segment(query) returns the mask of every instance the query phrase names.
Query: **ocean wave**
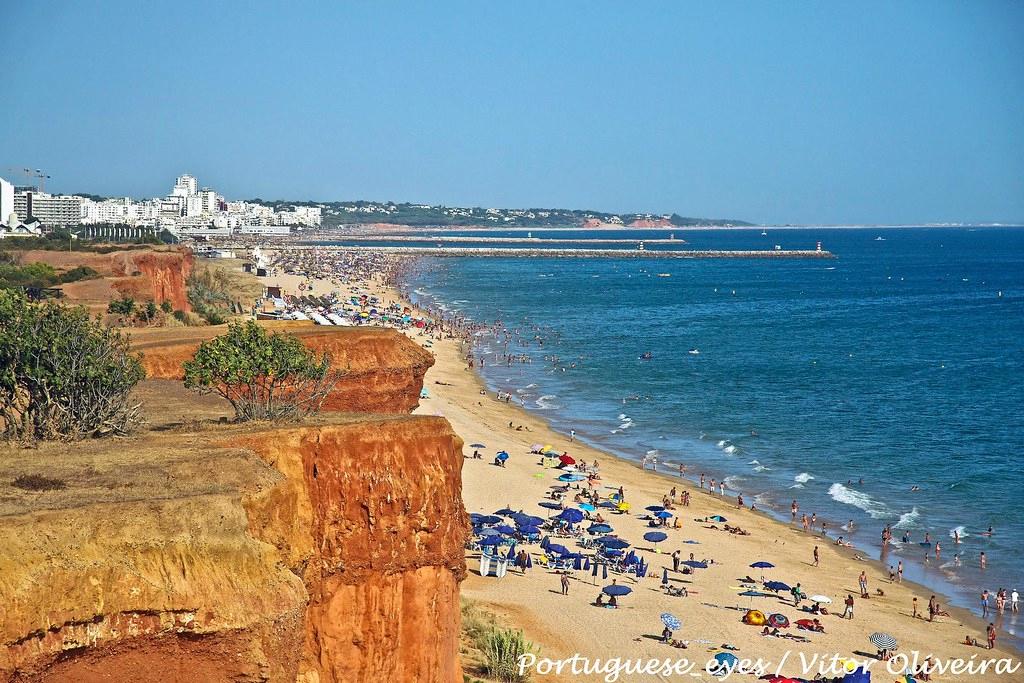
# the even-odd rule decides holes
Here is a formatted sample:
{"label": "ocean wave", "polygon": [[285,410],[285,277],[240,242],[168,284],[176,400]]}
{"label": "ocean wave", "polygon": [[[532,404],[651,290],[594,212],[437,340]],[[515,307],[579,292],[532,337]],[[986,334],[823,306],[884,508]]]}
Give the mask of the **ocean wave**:
{"label": "ocean wave", "polygon": [[753,460],[748,462],[747,464],[752,465],[757,465],[762,464],[756,459]]}
{"label": "ocean wave", "polygon": [[920,515],[916,507],[913,507],[911,511],[906,513],[901,514],[899,519],[893,526],[894,529],[900,529],[904,530],[917,528]]}
{"label": "ocean wave", "polygon": [[869,495],[862,492],[850,489],[840,483],[833,483],[828,491],[828,495],[835,501],[855,507],[865,512],[873,518],[881,518],[886,516],[888,511],[882,503],[873,499]]}
{"label": "ocean wave", "polygon": [[775,507],[769,494],[765,492],[763,492],[754,496],[753,501],[757,507],[764,508],[772,508]]}
{"label": "ocean wave", "polygon": [[801,484],[804,484],[811,480],[815,479],[815,477],[806,472],[802,472],[794,477],[794,481]]}
{"label": "ocean wave", "polygon": [[543,410],[555,409],[561,406],[558,404],[554,403],[554,399],[556,399],[558,395],[542,395],[534,402],[537,407]]}
{"label": "ocean wave", "polygon": [[628,416],[624,413],[621,413],[617,415],[617,419],[621,421],[627,419]]}
{"label": "ocean wave", "polygon": [[796,483],[796,484],[790,486],[789,488],[792,489],[801,489],[805,488],[804,484],[800,483]]}
{"label": "ocean wave", "polygon": [[525,389],[537,388],[539,386],[535,383],[531,383],[522,388]]}
{"label": "ocean wave", "polygon": [[969,535],[965,530],[965,526],[961,525],[949,530],[949,534],[950,538],[955,538],[957,533],[961,540]]}
{"label": "ocean wave", "polygon": [[737,449],[738,448],[734,445],[731,444],[722,449],[724,453],[731,454],[729,455],[736,453]]}
{"label": "ocean wave", "polygon": [[717,448],[724,449],[728,444],[729,446],[729,441],[727,440],[719,440],[716,444]]}
{"label": "ocean wave", "polygon": [[771,468],[763,465],[759,465],[753,468],[753,470],[757,472],[769,471],[772,469]]}
{"label": "ocean wave", "polygon": [[722,480],[728,490],[732,490],[734,491],[739,490],[739,482],[743,481],[742,477],[731,475],[733,476],[728,476]]}

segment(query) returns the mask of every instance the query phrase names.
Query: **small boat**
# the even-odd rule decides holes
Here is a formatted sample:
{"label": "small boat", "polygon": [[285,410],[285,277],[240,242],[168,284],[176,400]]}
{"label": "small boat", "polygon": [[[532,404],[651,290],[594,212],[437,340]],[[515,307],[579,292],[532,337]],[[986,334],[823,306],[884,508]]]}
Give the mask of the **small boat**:
{"label": "small boat", "polygon": [[766,236],[768,235],[766,231],[767,230],[763,230],[761,234],[761,236]]}
{"label": "small boat", "polygon": [[671,277],[671,274],[669,273],[658,273],[657,276],[658,277],[666,278]]}
{"label": "small boat", "polygon": [[648,360],[652,359],[652,353],[648,351],[641,354],[639,357],[640,360]]}
{"label": "small boat", "polygon": [[884,237],[880,236],[877,236],[874,241],[886,241]]}
{"label": "small boat", "polygon": [[695,348],[692,348],[687,352],[691,355],[699,355],[700,353],[699,349]]}

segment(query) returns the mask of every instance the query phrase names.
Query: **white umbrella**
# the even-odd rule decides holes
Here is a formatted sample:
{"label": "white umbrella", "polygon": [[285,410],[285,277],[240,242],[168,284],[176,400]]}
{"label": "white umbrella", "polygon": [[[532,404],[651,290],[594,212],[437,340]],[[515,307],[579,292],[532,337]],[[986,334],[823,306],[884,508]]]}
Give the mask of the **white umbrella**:
{"label": "white umbrella", "polygon": [[813,602],[828,604],[832,602],[831,598],[821,595],[815,595],[808,598]]}

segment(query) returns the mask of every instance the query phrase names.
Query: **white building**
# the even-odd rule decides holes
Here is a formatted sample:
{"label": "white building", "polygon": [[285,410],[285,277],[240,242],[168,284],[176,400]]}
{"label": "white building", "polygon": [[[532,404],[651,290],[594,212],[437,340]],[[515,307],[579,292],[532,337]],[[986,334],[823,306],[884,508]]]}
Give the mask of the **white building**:
{"label": "white building", "polygon": [[242,225],[237,230],[238,235],[239,234],[285,236],[291,233],[290,227],[286,225]]}
{"label": "white building", "polygon": [[31,190],[14,193],[14,211],[21,221],[26,222],[32,217],[37,218],[44,226],[51,227],[79,225],[81,220],[81,208],[82,198],[77,196],[57,195]]}
{"label": "white building", "polygon": [[196,178],[188,174],[184,174],[176,179],[175,184],[170,195],[181,197],[189,197],[198,194],[198,182]]}
{"label": "white building", "polygon": [[11,213],[15,213],[14,202],[14,185],[2,178],[0,178],[0,222],[7,222]]}

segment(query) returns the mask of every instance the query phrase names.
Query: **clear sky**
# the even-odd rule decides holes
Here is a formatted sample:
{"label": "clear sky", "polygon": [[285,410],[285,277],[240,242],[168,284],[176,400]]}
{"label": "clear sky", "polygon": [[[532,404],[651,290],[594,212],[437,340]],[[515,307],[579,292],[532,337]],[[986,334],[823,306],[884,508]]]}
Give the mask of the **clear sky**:
{"label": "clear sky", "polygon": [[142,196],[165,195],[177,174],[188,171],[230,198],[367,199],[510,207],[550,207],[663,212],[771,223],[824,223],[1024,220],[1024,2],[961,2],[385,2],[64,2],[0,0],[0,95],[0,175],[26,165],[49,172],[53,191]]}

